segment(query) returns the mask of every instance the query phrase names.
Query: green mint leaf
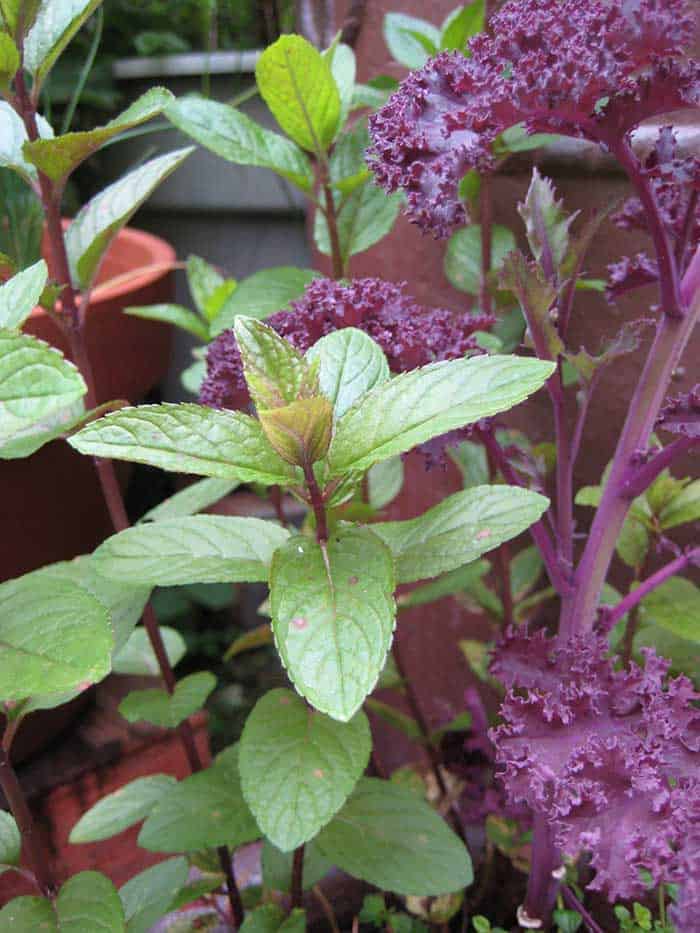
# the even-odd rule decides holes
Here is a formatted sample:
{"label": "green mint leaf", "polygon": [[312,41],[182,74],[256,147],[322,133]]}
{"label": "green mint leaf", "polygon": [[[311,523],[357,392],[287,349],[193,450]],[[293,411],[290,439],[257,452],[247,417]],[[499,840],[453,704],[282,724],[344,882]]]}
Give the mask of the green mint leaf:
{"label": "green mint leaf", "polygon": [[187,147],[155,158],[138,167],[94,196],[78,213],[68,228],[65,239],[74,284],[80,288],[88,288],[94,280],[105,253],[112,240],[156,188],[194,151],[193,147]]}
{"label": "green mint leaf", "polygon": [[27,896],[23,896],[12,899],[0,912],[0,928],[17,933],[59,933],[58,922],[52,905],[50,901],[41,897]]}
{"label": "green mint leaf", "polygon": [[33,265],[17,273],[0,287],[0,328],[19,329],[38,303],[47,281],[48,271],[45,261],[41,260]]}
{"label": "green mint leaf", "polygon": [[227,298],[211,327],[212,337],[232,327],[236,318],[241,315],[260,320],[285,308],[292,301],[302,296],[305,288],[317,274],[313,270],[290,267],[275,267],[257,272],[240,282],[232,295]]}
{"label": "green mint leaf", "polygon": [[348,722],[339,722],[318,712],[310,711],[304,701],[292,691],[281,688],[269,692],[258,702],[248,717],[241,737],[239,764],[243,794],[264,835],[282,851],[289,852],[311,839],[335,814],[345,802],[367,765],[371,749],[371,737],[366,716],[360,711]]}
{"label": "green mint leaf", "polygon": [[36,93],[56,61],[76,33],[98,7],[103,0],[42,0],[33,24],[26,37],[24,45],[24,65],[34,77],[34,89]]}
{"label": "green mint leaf", "polygon": [[413,741],[423,742],[425,738],[418,722],[412,717],[402,712],[392,705],[369,696],[364,702],[369,711],[405,735]]}
{"label": "green mint leaf", "polygon": [[168,790],[176,785],[176,779],[169,775],[156,774],[134,780],[101,799],[82,816],[72,829],[69,839],[71,844],[94,842],[110,838],[141,821],[147,816]]}
{"label": "green mint leaf", "polygon": [[475,486],[489,484],[489,470],[486,452],[483,446],[469,441],[463,441],[459,445],[448,450],[449,457],[455,463],[462,475],[462,484],[465,489]]}
{"label": "green mint leaf", "polygon": [[0,697],[3,701],[24,699],[34,694],[60,692],[98,682],[109,672],[113,641],[113,636],[108,612],[100,602],[83,588],[67,580],[44,579],[33,574],[0,584]]}
{"label": "green mint leaf", "polygon": [[158,321],[171,324],[190,333],[202,342],[208,342],[210,338],[209,327],[198,315],[182,305],[167,303],[169,304],[157,304],[145,306],[132,306],[124,309],[126,314],[139,318]]}
{"label": "green mint leaf", "polygon": [[[0,101],[0,168],[8,168],[18,173],[30,184],[37,182],[38,178],[35,167],[25,160],[22,150],[23,145],[28,139],[25,126],[21,118],[11,106],[6,101]],[[37,123],[40,137],[49,138],[53,136],[53,131],[49,124],[42,118],[38,116]]]}
{"label": "green mint leaf", "polygon": [[19,52],[16,45],[11,36],[6,33],[0,33],[0,90],[7,92],[20,64]]}
{"label": "green mint leaf", "polygon": [[26,458],[49,442],[63,436],[68,432],[84,423],[86,414],[82,399],[64,408],[60,409],[39,420],[28,425],[24,425],[13,431],[8,435],[0,439],[0,458],[9,460]]}
{"label": "green mint leaf", "polygon": [[453,50],[465,52],[468,40],[484,30],[486,17],[485,0],[473,0],[473,1],[455,9],[448,16],[442,25],[440,39],[440,50]]}
{"label": "green mint leaf", "polygon": [[367,528],[354,527],[334,533],[323,549],[315,542],[301,536],[294,537],[274,554],[270,583],[273,626],[278,651],[296,689],[316,708],[345,723],[352,718],[375,685],[389,649],[395,621],[393,560],[386,546]]}
{"label": "green mint leaf", "polygon": [[104,126],[87,131],[67,133],[61,136],[24,143],[23,152],[25,158],[54,182],[64,184],[67,178],[81,163],[105,144],[126,130],[131,129],[146,122],[161,113],[174,98],[172,94],[164,88],[154,87],[141,96],[122,113]]}
{"label": "green mint leaf", "polygon": [[370,143],[367,123],[364,119],[358,121],[339,136],[334,146],[329,162],[330,177],[332,186],[342,195],[348,195],[372,176],[365,160],[365,152]]}
{"label": "green mint leaf", "polygon": [[297,35],[283,35],[263,52],[256,66],[256,78],[260,93],[282,129],[293,141],[306,150],[320,155],[329,147],[338,129],[341,110],[340,96],[328,62],[306,39]]}
{"label": "green mint leaf", "polygon": [[58,929],[63,933],[85,933],[85,920],[89,918],[92,929],[101,933],[124,933],[125,927],[124,910],[118,893],[111,880],[101,873],[93,871],[85,871],[71,877],[61,888],[55,903],[55,907],[58,918]]}
{"label": "green mint leaf", "polygon": [[333,424],[333,412],[331,404],[325,397],[308,398],[297,401],[283,407],[258,411],[258,415],[267,439],[282,459],[291,464],[304,467],[309,466],[325,457],[330,444]]}
{"label": "green mint leaf", "polygon": [[366,470],[375,463],[404,452],[433,437],[513,407],[541,387],[553,371],[553,363],[523,357],[494,355],[439,362],[402,374],[375,388],[364,396],[338,421],[328,456],[331,476],[343,475],[351,471]]}
{"label": "green mint leaf", "polygon": [[[11,814],[5,811],[0,811],[0,866],[10,866],[19,865],[21,850],[21,836],[14,818]],[[5,869],[0,868],[0,873]]]}
{"label": "green mint leaf", "polygon": [[77,368],[65,359],[59,351],[33,336],[12,331],[0,331],[0,444],[12,440],[19,434],[74,405],[82,398],[86,391],[86,385]]}
{"label": "green mint leaf", "polygon": [[[217,315],[210,313],[217,304],[212,305],[212,299],[226,282],[213,266],[201,258],[195,255],[190,255],[187,260],[186,270],[188,285],[197,309],[208,321]],[[229,289],[232,284],[235,291],[236,283],[229,279]]]}
{"label": "green mint leaf", "polygon": [[368,500],[371,507],[377,510],[384,508],[398,496],[403,486],[404,480],[404,471],[403,462],[400,457],[395,457],[374,465],[367,474],[368,492]]}
{"label": "green mint leaf", "polygon": [[[146,630],[138,626],[129,637],[121,651],[114,657],[112,667],[114,673],[147,676],[157,676],[160,672],[160,668],[150,643]],[[166,626],[161,626],[160,630],[167,656],[172,667],[176,666],[186,652],[186,646],[183,638],[177,631]]]}
{"label": "green mint leaf", "polygon": [[318,835],[317,844],[326,857],[343,870],[382,889],[404,895],[427,896],[450,893],[471,885],[473,878],[471,860],[464,845],[431,806],[418,798],[413,792],[394,783],[373,778],[363,778],[341,811]]}
{"label": "green mint leaf", "polygon": [[143,515],[139,522],[156,521],[185,517],[205,510],[233,492],[240,485],[238,481],[225,480],[214,478],[209,478],[195,482],[176,493]]}
{"label": "green mint leaf", "polygon": [[[445,275],[452,285],[459,290],[474,295],[478,295],[481,281],[481,227],[477,224],[470,224],[469,226],[461,228],[451,235],[445,254],[444,265]],[[496,272],[502,267],[505,257],[516,248],[515,237],[508,228],[494,224],[492,231],[492,248],[491,271]]]}
{"label": "green mint leaf", "polygon": [[243,364],[245,378],[252,398],[258,410],[280,408],[301,398],[310,398],[318,393],[317,380],[300,352],[264,323],[246,316],[238,316],[234,323],[234,331]]}
{"label": "green mint leaf", "polygon": [[[342,258],[345,262],[352,256],[362,252],[374,245],[390,232],[398,216],[402,203],[402,194],[398,192],[389,195],[368,179],[358,187],[354,187],[350,194],[344,199],[337,216],[337,225]],[[324,255],[331,255],[330,236],[325,215],[318,209],[315,216],[314,236],[317,247]],[[341,193],[335,193],[334,198],[337,207],[341,202]]]}
{"label": "green mint leaf", "polygon": [[671,498],[660,513],[659,518],[662,528],[666,530],[686,523],[700,520],[700,480],[695,480]]}
{"label": "green mint leaf", "polygon": [[520,551],[511,561],[511,591],[514,601],[517,602],[522,599],[533,590],[541,575],[543,568],[543,562],[538,549],[533,545]]}
{"label": "green mint leaf", "polygon": [[422,67],[427,61],[430,56],[436,54],[440,46],[440,32],[437,28],[427,21],[400,13],[390,13],[385,16],[383,26],[383,35],[389,51],[395,60],[410,70]]}
{"label": "green mint leaf", "polygon": [[276,904],[264,904],[247,914],[243,924],[240,929],[240,933],[306,933],[306,911],[300,908],[295,908],[288,915]]}
{"label": "green mint leaf", "polygon": [[130,692],[120,704],[119,709],[122,716],[130,722],[146,721],[157,726],[174,729],[182,722],[202,708],[207,698],[216,686],[216,678],[210,672],[199,672],[186,677],[177,683],[174,693],[170,695],[166,690],[157,688]]}
{"label": "green mint leaf", "polygon": [[472,584],[479,581],[489,569],[488,561],[475,561],[441,575],[431,582],[413,589],[408,593],[402,594],[398,599],[399,608],[406,608],[425,604],[469,589]]}
{"label": "green mint leaf", "polygon": [[340,104],[340,111],[337,128],[341,129],[345,126],[350,110],[355,86],[356,70],[356,60],[355,55],[351,47],[343,43],[337,43],[330,49],[323,53],[323,57],[329,59],[332,76],[339,94]]}
{"label": "green mint leaf", "polygon": [[187,880],[189,868],[186,858],[175,857],[148,868],[133,877],[120,888],[119,894],[123,907],[127,925],[126,929],[127,933],[148,933],[152,928],[170,909],[176,896]]}
{"label": "green mint leaf", "polygon": [[[287,893],[291,891],[291,885],[293,858],[293,852],[283,852],[271,843],[268,839],[264,839],[261,858],[263,882],[264,887]],[[305,845],[303,880],[304,891],[310,889],[328,874],[333,865],[320,852],[314,839]]]}
{"label": "green mint leaf", "polygon": [[391,92],[388,88],[374,86],[371,84],[356,83],[351,104],[351,111],[362,109],[376,110],[386,102]]}
{"label": "green mint leaf", "polygon": [[388,381],[390,374],[388,363],[384,354],[378,344],[362,331],[350,327],[338,330],[320,339],[307,353],[307,359],[313,362],[318,361],[318,375],[321,391],[333,405],[335,418],[339,418],[346,413],[359,398],[376,386]]}
{"label": "green mint leaf", "polygon": [[688,641],[696,643],[700,642],[700,590],[688,579],[681,577],[672,577],[647,595],[642,602],[644,623],[652,623]]}
{"label": "green mint leaf", "polygon": [[295,143],[261,126],[239,111],[226,104],[198,98],[180,98],[167,108],[166,116],[178,129],[215,154],[235,164],[267,168],[287,179],[302,191],[309,192],[313,189],[314,177],[310,159]]}
{"label": "green mint leaf", "polygon": [[494,154],[498,156],[534,150],[556,142],[562,138],[558,135],[541,133],[529,134],[522,122],[509,128],[499,135],[494,142]]}
{"label": "green mint leaf", "polygon": [[287,530],[272,522],[254,518],[207,515],[197,515],[136,525],[108,538],[94,553],[93,557],[97,570],[108,578],[137,585],[158,586],[243,581],[247,582],[266,581],[273,553],[290,538]]}
{"label": "green mint leaf", "polygon": [[259,838],[260,832],[242,794],[238,773],[231,756],[226,756],[226,763],[218,761],[212,766],[183,780],[169,790],[151,812],[141,830],[138,840],[140,847],[156,852],[179,853],[227,845],[234,849],[243,844]]}
{"label": "green mint leaf", "polygon": [[269,485],[294,485],[300,481],[300,474],[277,455],[269,444],[258,421],[240,412],[221,411],[190,403],[176,404],[164,404],[122,409],[93,422],[69,439],[69,443],[82,453],[149,464],[167,470]]}
{"label": "green mint leaf", "polygon": [[568,216],[563,209],[561,200],[557,202],[552,181],[540,175],[535,166],[530,186],[524,202],[518,205],[518,210],[525,224],[530,249],[537,262],[546,269],[549,267],[556,273],[567,255],[569,247],[569,229],[578,212]]}

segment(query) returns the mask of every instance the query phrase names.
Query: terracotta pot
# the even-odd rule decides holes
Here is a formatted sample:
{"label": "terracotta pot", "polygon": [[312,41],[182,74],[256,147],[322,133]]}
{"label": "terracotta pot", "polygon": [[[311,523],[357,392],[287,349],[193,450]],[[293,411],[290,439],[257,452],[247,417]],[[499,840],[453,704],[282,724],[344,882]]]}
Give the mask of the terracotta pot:
{"label": "terracotta pot", "polygon": [[[104,260],[86,324],[88,350],[96,376],[98,402],[119,398],[137,402],[159,383],[168,369],[171,335],[170,326],[123,315],[126,306],[163,302],[172,299],[174,251],[168,243],[148,233],[128,228],[119,233]],[[8,579],[44,565],[91,551],[112,531],[91,460],[78,454],[63,441],[54,441],[26,459],[0,462],[0,519],[2,530],[0,549],[0,580]],[[23,330],[55,345],[70,357],[63,333],[43,309],[35,308]]]}

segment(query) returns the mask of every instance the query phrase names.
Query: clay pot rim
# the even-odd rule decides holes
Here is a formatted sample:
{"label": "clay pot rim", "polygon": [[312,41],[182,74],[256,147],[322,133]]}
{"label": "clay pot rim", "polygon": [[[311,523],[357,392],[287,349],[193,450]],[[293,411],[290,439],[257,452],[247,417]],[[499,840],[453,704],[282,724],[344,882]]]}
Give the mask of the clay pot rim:
{"label": "clay pot rim", "polygon": [[[90,301],[90,312],[95,311],[140,289],[150,286],[169,273],[175,268],[177,255],[172,245],[165,239],[135,227],[126,226],[117,234],[109,248],[110,251],[124,244],[142,247],[144,261],[142,265],[137,266],[134,274],[130,271],[115,277],[110,281],[95,286]],[[42,306],[35,306],[30,314],[32,318],[47,316],[48,312]],[[64,230],[69,226],[71,220],[63,219]]]}

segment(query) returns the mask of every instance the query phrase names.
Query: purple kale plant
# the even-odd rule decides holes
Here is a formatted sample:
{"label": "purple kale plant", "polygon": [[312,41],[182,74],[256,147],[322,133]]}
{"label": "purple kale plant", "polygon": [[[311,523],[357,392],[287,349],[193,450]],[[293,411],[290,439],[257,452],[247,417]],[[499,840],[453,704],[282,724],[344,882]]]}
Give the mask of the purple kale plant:
{"label": "purple kale plant", "polygon": [[[469,42],[469,55],[444,51],[408,77],[370,122],[369,162],[385,190],[405,192],[409,219],[439,238],[469,219],[459,186],[467,171],[493,172],[499,134],[520,123],[528,133],[551,132],[593,142],[615,157],[628,176],[634,192],[612,219],[621,227],[648,232],[654,251],[624,258],[610,267],[609,301],[642,285],[657,285],[661,301],[652,308],[655,336],[628,409],[587,540],[578,543],[573,517],[573,471],[591,398],[602,368],[637,344],[629,340],[597,357],[567,344],[575,280],[582,267],[586,233],[573,234],[549,187],[536,175],[523,212],[535,262],[513,255],[503,282],[519,299],[536,355],[558,363],[548,385],[554,413],[557,455],[554,505],[548,518],[530,529],[561,604],[557,633],[508,627],[495,653],[491,672],[507,686],[500,726],[490,733],[509,803],[528,806],[534,821],[532,866],[520,925],[545,927],[562,877],[562,859],[588,854],[593,875],[589,887],[615,899],[643,896],[645,877],[680,884],[674,920],[683,933],[697,929],[699,851],[697,826],[700,809],[700,718],[697,695],[686,677],[668,677],[669,662],[649,650],[639,663],[617,663],[606,636],[614,624],[626,619],[632,637],[642,599],[700,560],[700,548],[675,549],[675,560],[645,578],[612,608],[600,610],[601,594],[632,503],[664,475],[677,456],[700,445],[698,389],[665,403],[672,375],[700,315],[700,159],[679,152],[678,135],[668,113],[700,104],[700,65],[686,55],[697,17],[697,5],[685,0],[615,0],[583,4],[576,0],[509,0],[491,19],[487,30]],[[523,485],[525,481],[491,431],[481,438],[507,483]],[[651,152],[638,153],[633,133],[644,120],[664,117]],[[561,370],[565,360],[578,371],[580,389],[574,417]],[[651,442],[652,430],[672,434],[672,443],[658,451]],[[589,243],[600,227],[589,227]]]}

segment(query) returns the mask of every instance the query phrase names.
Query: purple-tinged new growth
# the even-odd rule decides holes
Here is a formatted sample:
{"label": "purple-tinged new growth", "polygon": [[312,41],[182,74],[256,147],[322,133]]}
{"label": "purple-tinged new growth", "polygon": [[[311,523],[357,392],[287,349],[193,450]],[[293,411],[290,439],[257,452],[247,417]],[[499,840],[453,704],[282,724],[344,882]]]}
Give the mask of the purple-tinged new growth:
{"label": "purple-tinged new growth", "polygon": [[628,292],[637,288],[654,283],[658,280],[658,263],[645,253],[641,252],[632,257],[624,257],[619,261],[608,266],[609,276],[605,294],[607,299],[610,303],[616,302],[619,297]]}
{"label": "purple-tinged new growth", "polygon": [[492,732],[503,781],[512,802],[522,802],[549,820],[559,851],[572,857],[588,850],[596,875],[589,888],[604,891],[611,900],[643,896],[645,889],[640,870],[649,871],[655,882],[672,881],[686,884],[685,860],[697,857],[687,850],[687,840],[700,800],[700,712],[693,704],[698,698],[687,678],[668,679],[668,663],[647,649],[643,669],[632,663],[626,671],[616,671],[607,655],[607,640],[599,636],[576,637],[563,646],[540,632],[531,635],[520,629],[508,631],[497,651],[491,671],[510,687],[502,707],[503,725]]}
{"label": "purple-tinged new growth", "polygon": [[458,194],[459,181],[470,168],[487,169],[493,162],[491,146],[499,133],[522,121],[529,132],[545,131],[590,139],[610,147],[645,118],[695,104],[700,98],[700,66],[679,61],[692,32],[693,17],[685,0],[616,0],[583,4],[578,0],[511,0],[491,19],[489,32],[471,39],[469,60],[457,52],[442,53],[406,79],[382,109],[370,118],[371,145],[368,158],[379,182],[389,191],[403,189],[408,196],[409,216],[424,229],[444,237],[454,225],[466,219]]}
{"label": "purple-tinged new growth", "polygon": [[[345,284],[329,279],[315,279],[307,286],[304,296],[291,304],[291,310],[278,312],[265,322],[301,352],[306,352],[322,337],[338,329],[354,327],[364,331],[378,343],[386,354],[391,370],[396,373],[410,370],[434,361],[459,358],[477,348],[474,332],[490,329],[495,319],[487,314],[455,313],[446,309],[422,307],[404,293],[404,285],[365,277]],[[201,387],[200,398],[203,404],[221,408],[246,408],[250,402],[240,357],[233,332],[225,331],[211,344],[207,356],[207,375]]]}
{"label": "purple-tinged new growth", "polygon": [[657,428],[693,439],[700,439],[700,383],[688,393],[669,400],[662,409],[657,420]]}

